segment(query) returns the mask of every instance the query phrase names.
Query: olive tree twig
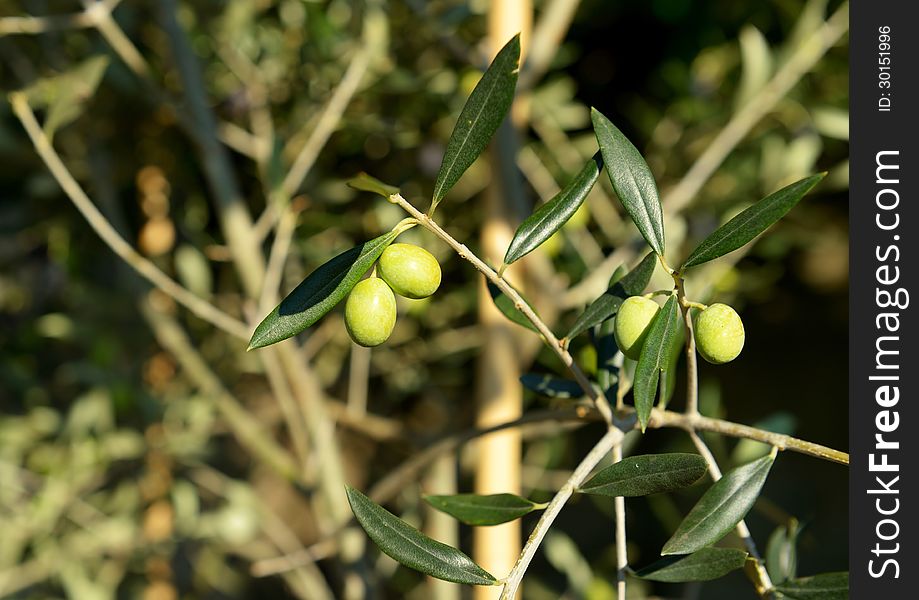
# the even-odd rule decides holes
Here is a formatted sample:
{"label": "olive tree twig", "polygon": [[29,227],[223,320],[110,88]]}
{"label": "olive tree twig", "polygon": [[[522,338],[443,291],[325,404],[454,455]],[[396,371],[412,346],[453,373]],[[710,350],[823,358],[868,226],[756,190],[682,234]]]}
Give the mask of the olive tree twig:
{"label": "olive tree twig", "polygon": [[503,293],[514,302],[515,307],[529,320],[543,337],[547,345],[569,370],[586,395],[595,405],[609,427],[614,427],[615,419],[607,399],[592,385],[571,355],[554,334],[516,290],[500,275],[463,244],[456,240],[428,215],[421,212],[398,193],[389,196],[390,201],[400,206],[423,226],[449,245],[461,258],[469,262]]}
{"label": "olive tree twig", "polygon": [[527,541],[521,554],[511,572],[507,577],[500,598],[502,600],[514,598],[527,568],[535,555],[536,550],[564,505],[578,487],[587,477],[594,468],[613,447],[620,447],[623,435],[622,431],[617,428],[610,428],[595,446],[583,459],[566,483],[556,494],[546,508]]}
{"label": "olive tree twig", "polygon": [[150,261],[138,253],[115,229],[89,198],[67,168],[38,123],[25,95],[19,92],[12,92],[9,97],[14,113],[20,121],[38,153],[60,186],[99,237],[123,260],[148,281],[199,317],[235,337],[245,340],[249,339],[249,328],[245,324],[220,310],[210,303],[194,294],[169,277]]}

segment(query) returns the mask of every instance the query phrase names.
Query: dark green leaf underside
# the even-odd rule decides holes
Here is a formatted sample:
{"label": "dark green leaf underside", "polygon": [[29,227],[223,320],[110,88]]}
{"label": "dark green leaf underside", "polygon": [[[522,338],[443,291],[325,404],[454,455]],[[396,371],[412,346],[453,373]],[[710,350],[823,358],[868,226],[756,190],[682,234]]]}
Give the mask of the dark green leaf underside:
{"label": "dark green leaf underside", "polygon": [[707,262],[729,253],[745,245],[785,215],[811,189],[824,177],[826,173],[821,173],[791,184],[770,195],[743,211],[710,235],[697,246],[683,264],[683,269]]}
{"label": "dark green leaf underside", "polygon": [[517,519],[539,508],[537,504],[513,494],[504,493],[489,495],[461,494],[455,495],[432,495],[424,498],[431,506],[467,524],[475,526],[489,526],[496,525]]}
{"label": "dark green leaf underside", "polygon": [[520,377],[520,380],[524,387],[547,397],[564,399],[579,398],[585,396],[584,392],[580,386],[576,381],[560,378],[545,374],[529,373]]}
{"label": "dark green leaf underside", "polygon": [[510,320],[515,323],[538,333],[538,331],[531,321],[516,307],[514,301],[507,296],[491,282],[487,282],[487,286],[490,294],[496,306],[503,315]]}
{"label": "dark green leaf underside", "polygon": [[681,327],[680,311],[676,296],[671,295],[650,326],[637,364],[633,386],[633,392],[636,411],[642,431],[646,429],[653,406],[661,372],[668,368],[675,343],[680,342],[676,330]]}
{"label": "dark green leaf underside", "polygon": [[515,35],[497,55],[465,103],[447,145],[442,163],[435,183],[432,203],[435,207],[485,148],[505,117],[513,101],[517,79],[520,50],[519,35]]}
{"label": "dark green leaf underside", "polygon": [[579,488],[580,492],[596,495],[634,497],[669,491],[689,486],[705,475],[707,467],[704,459],[699,454],[677,453],[642,455],[629,457],[600,471]]}
{"label": "dark green leaf underside", "polygon": [[611,286],[580,315],[566,336],[569,340],[590,328],[595,326],[615,315],[623,301],[630,296],[641,294],[648,285],[657,263],[657,256],[653,253],[649,253],[637,266]]}
{"label": "dark green leaf underside", "polygon": [[383,552],[402,564],[436,578],[457,583],[477,585],[495,585],[496,579],[459,550],[431,539],[372,501],[366,495],[346,485],[346,491],[353,513],[370,538],[378,545]]}
{"label": "dark green leaf underside", "polygon": [[726,535],[743,518],[753,505],[768,475],[774,460],[773,455],[768,455],[732,470],[710,487],[685,518],[671,538],[663,547],[662,555],[688,554],[715,543]]}
{"label": "dark green leaf underside", "polygon": [[358,246],[350,249],[328,261],[307,276],[257,327],[250,340],[249,349],[260,348],[294,336],[314,324],[346,296],[377,259],[383,251],[397,236],[399,232],[390,232]]}
{"label": "dark green leaf underside", "polygon": [[646,241],[657,254],[663,255],[665,246],[662,209],[655,180],[646,162],[637,149],[612,122],[596,109],[592,109],[591,114],[594,129],[610,181],[625,209]]}
{"label": "dark green leaf underside", "polygon": [[848,572],[824,573],[823,574],[791,580],[776,587],[780,599],[795,600],[849,600],[849,576]]}
{"label": "dark green leaf underside", "polygon": [[737,549],[708,547],[688,555],[668,556],[636,572],[637,577],[648,580],[664,582],[677,582],[708,581],[717,579],[743,566],[748,553]]}
{"label": "dark green leaf underside", "polygon": [[571,182],[552,199],[538,208],[518,227],[505,255],[504,263],[509,265],[538,247],[561,228],[574,214],[583,203],[598,178],[603,164],[601,155],[597,152]]}

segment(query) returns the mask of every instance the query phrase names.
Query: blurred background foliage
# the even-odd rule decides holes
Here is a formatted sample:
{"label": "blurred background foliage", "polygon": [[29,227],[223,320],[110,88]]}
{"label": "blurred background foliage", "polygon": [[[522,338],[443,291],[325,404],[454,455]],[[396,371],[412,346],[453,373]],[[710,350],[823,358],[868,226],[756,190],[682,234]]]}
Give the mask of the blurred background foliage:
{"label": "blurred background foliage", "polygon": [[[154,292],[102,243],[57,186],[8,106],[1,103],[0,122],[0,594],[20,598],[146,598],[341,597],[406,598],[453,597],[352,537],[357,553],[325,548],[318,560],[275,577],[251,574],[252,562],[300,550],[329,534],[329,508],[317,500],[325,455],[298,447],[263,360],[235,339]],[[403,216],[397,207],[343,185],[360,170],[401,186],[405,197],[424,206],[456,115],[484,65],[485,1],[192,0],[176,7],[192,53],[178,60],[164,1],[104,2],[143,62],[131,64],[104,29],[65,16],[85,14],[77,0],[0,0],[0,84],[6,92],[24,88],[66,164],[109,220],[145,256],[195,294],[250,324],[261,315],[234,270],[209,165],[197,149],[182,60],[195,59],[243,203],[254,216],[256,241],[269,253],[278,211],[293,210],[296,225],[281,273],[282,293],[335,253],[386,231]],[[702,411],[846,449],[848,46],[844,36],[750,130],[686,205],[667,213],[668,247],[687,250],[720,222],[786,182],[826,169],[829,178],[750,251],[716,263],[688,281],[691,296],[732,303],[746,320],[747,348],[729,367],[702,366]],[[525,188],[507,202],[518,221],[571,177],[596,149],[587,109],[594,105],[617,123],[645,154],[666,196],[723,129],[839,5],[822,1],[584,0],[545,72],[522,91],[526,111],[517,161]],[[473,425],[473,363],[484,339],[476,320],[477,274],[426,233],[412,229],[403,239],[424,245],[442,261],[445,284],[430,300],[404,301],[392,340],[370,353],[354,352],[336,311],[302,336],[298,352],[324,391],[347,482],[365,490],[437,438]],[[602,289],[616,265],[639,256],[635,235],[607,186],[593,193],[584,211],[526,264],[526,293],[561,332]],[[761,548],[775,528],[799,519],[799,574],[845,569],[847,550],[846,469],[787,452],[781,456],[749,521]],[[527,577],[526,598],[614,598],[613,503],[584,497],[565,511]],[[522,492],[537,500],[548,498],[597,435],[593,424],[573,432],[560,428],[526,438]],[[697,489],[629,501],[629,562],[647,565],[701,491]],[[486,160],[478,161],[444,202],[438,218],[475,250],[482,217],[476,200],[493,176]],[[240,443],[231,401],[299,466],[297,476],[281,473]],[[741,573],[700,588],[635,583],[635,597],[753,598]],[[319,127],[330,127],[288,208],[270,208],[283,178]],[[427,517],[419,494],[436,491],[423,471],[403,482],[386,506],[420,526]],[[330,124],[324,111],[363,46],[371,49],[359,87]],[[707,436],[724,468],[762,453],[757,444]],[[634,442],[641,451],[688,450],[686,437],[662,429]],[[563,374],[560,364],[528,338],[522,370]],[[446,464],[459,490],[469,491],[471,453],[463,450]],[[45,22],[50,31],[23,33],[30,16],[65,15]],[[594,359],[585,335],[572,346],[588,372]],[[526,392],[527,409],[568,406]],[[457,540],[466,548],[471,532],[460,527]],[[536,2],[537,22],[550,2]]]}

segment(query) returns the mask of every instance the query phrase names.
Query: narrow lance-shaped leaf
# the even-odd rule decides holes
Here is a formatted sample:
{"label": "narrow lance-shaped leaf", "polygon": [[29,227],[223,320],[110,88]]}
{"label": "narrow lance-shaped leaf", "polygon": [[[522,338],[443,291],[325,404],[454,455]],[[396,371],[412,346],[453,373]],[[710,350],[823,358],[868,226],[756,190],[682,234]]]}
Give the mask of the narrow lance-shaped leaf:
{"label": "narrow lance-shaped leaf", "polygon": [[774,453],[732,470],[706,491],[662,549],[662,555],[688,554],[715,543],[726,535],[743,518],[753,505],[768,475],[774,460]]}
{"label": "narrow lance-shaped leaf", "polygon": [[706,581],[717,579],[743,566],[747,557],[747,553],[739,549],[707,547],[688,555],[667,556],[634,573],[637,577],[648,580],[675,583],[679,582]]}
{"label": "narrow lance-shaped leaf", "polygon": [[544,505],[534,503],[524,498],[507,493],[488,495],[462,494],[452,495],[437,495],[425,496],[425,501],[438,510],[450,515],[464,523],[475,526],[493,526],[517,519],[536,510],[543,509]]}
{"label": "narrow lance-shaped leaf", "polygon": [[682,322],[682,314],[681,321],[675,332],[675,338],[671,344],[671,353],[668,359],[667,366],[663,371],[661,375],[661,386],[662,390],[660,394],[659,409],[666,409],[676,389],[677,379],[677,374],[676,372],[679,361],[684,352],[685,346],[685,328]]}
{"label": "narrow lance-shaped leaf", "polygon": [[346,182],[348,186],[358,190],[372,192],[387,198],[400,191],[398,187],[386,183],[364,172],[360,173]]}
{"label": "narrow lance-shaped leaf", "polygon": [[636,411],[642,432],[644,432],[648,424],[656,393],[661,372],[668,368],[674,345],[679,344],[679,338],[675,331],[681,326],[679,305],[675,295],[671,295],[650,326],[636,368],[633,386],[633,392]]}
{"label": "narrow lance-shaped leaf", "polygon": [[707,468],[704,458],[697,454],[681,453],[642,455],[629,457],[600,471],[579,488],[580,492],[596,495],[611,496],[635,497],[674,490],[691,485],[705,475]]}
{"label": "narrow lance-shaped leaf", "polygon": [[770,195],[743,211],[711,234],[697,246],[683,264],[683,269],[707,262],[729,253],[745,245],[785,215],[790,209],[796,205],[805,194],[824,178],[825,173],[820,173],[791,184]]}
{"label": "narrow lance-shaped leaf", "polygon": [[261,348],[294,336],[314,324],[344,298],[379,257],[385,248],[401,233],[395,230],[348,250],[325,263],[310,274],[258,325],[250,340],[249,349]]}
{"label": "narrow lance-shaped leaf", "polygon": [[538,331],[531,321],[517,308],[513,300],[506,295],[495,285],[490,281],[486,283],[488,290],[496,306],[503,315],[513,322],[538,333]]}
{"label": "narrow lance-shaped leaf", "polygon": [[778,597],[785,600],[849,600],[849,576],[848,571],[822,574],[791,580],[777,586]]}
{"label": "narrow lance-shaped leaf", "polygon": [[572,398],[579,398],[585,395],[584,391],[576,381],[561,378],[546,374],[528,373],[519,378],[524,387],[547,397],[567,399]]}
{"label": "narrow lance-shaped leaf", "polygon": [[353,513],[370,538],[378,545],[383,552],[402,564],[436,578],[457,583],[477,585],[496,585],[496,579],[459,550],[429,538],[388,511],[375,503],[362,493],[346,485],[347,496]]}
{"label": "narrow lance-shaped leaf", "polygon": [[598,178],[603,162],[599,151],[587,163],[571,182],[552,199],[535,210],[517,229],[504,258],[504,263],[509,265],[538,247],[561,228],[574,214],[583,203]]}
{"label": "narrow lance-shaped leaf", "polygon": [[626,298],[642,293],[647,286],[655,269],[657,258],[654,253],[649,253],[637,266],[612,285],[580,315],[566,336],[569,340],[590,328],[601,323],[616,314],[619,307]]}
{"label": "narrow lance-shaped leaf", "polygon": [[447,145],[444,156],[434,187],[432,209],[437,206],[446,194],[485,148],[505,117],[513,101],[518,74],[520,43],[519,34],[511,39],[497,55],[476,86],[464,105]]}
{"label": "narrow lance-shaped leaf", "polygon": [[592,109],[591,114],[594,129],[610,181],[626,211],[652,249],[659,255],[663,255],[665,247],[664,231],[662,209],[655,180],[646,162],[637,149],[613,123],[596,109]]}

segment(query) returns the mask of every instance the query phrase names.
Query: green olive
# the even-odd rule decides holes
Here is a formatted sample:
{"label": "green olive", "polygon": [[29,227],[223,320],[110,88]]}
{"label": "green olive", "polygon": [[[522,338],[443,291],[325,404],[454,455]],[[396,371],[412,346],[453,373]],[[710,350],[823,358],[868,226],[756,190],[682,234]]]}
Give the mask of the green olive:
{"label": "green olive", "polygon": [[701,356],[707,361],[713,364],[723,364],[734,360],[740,353],[744,345],[745,333],[742,320],[733,308],[724,304],[718,303],[711,305],[695,317],[694,334],[697,348]]}
{"label": "green olive", "polygon": [[659,305],[651,299],[640,296],[633,296],[626,299],[619,308],[614,322],[614,334],[618,346],[625,356],[634,360],[638,360],[640,356],[642,347],[651,324],[660,309]]}
{"label": "green olive", "polygon": [[374,277],[360,281],[353,289],[346,302],[345,311],[345,323],[349,334],[353,341],[362,346],[369,347],[376,346],[386,341],[390,335],[394,327],[397,311],[395,297],[389,286],[383,280]]}
{"label": "green olive", "polygon": [[435,257],[423,248],[410,244],[396,243],[387,247],[383,252],[378,261],[378,275],[398,294],[407,298],[418,299],[430,296],[438,289],[441,281],[441,269]]}

